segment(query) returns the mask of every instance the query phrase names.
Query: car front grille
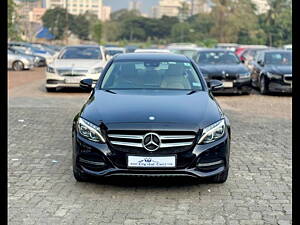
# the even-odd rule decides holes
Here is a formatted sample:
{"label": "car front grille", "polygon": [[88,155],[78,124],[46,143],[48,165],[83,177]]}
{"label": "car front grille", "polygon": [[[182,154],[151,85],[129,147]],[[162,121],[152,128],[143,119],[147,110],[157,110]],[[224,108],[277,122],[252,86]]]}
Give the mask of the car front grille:
{"label": "car front grille", "polygon": [[154,133],[158,135],[160,140],[160,145],[158,149],[151,153],[173,153],[185,151],[191,149],[195,142],[197,136],[195,132],[183,131],[109,131],[107,135],[110,144],[113,149],[120,151],[132,153],[138,153],[145,152],[149,153],[149,151],[144,148],[143,141],[145,135],[149,133]]}
{"label": "car front grille", "polygon": [[235,74],[231,74],[225,75],[221,74],[223,75],[219,74],[221,75],[210,75],[209,78],[212,79],[224,81],[230,81],[235,80],[239,78],[239,75]]}
{"label": "car front grille", "polygon": [[288,84],[292,83],[292,74],[285,74],[283,79],[285,83],[290,83]]}
{"label": "car front grille", "polygon": [[69,76],[84,75],[89,72],[87,71],[89,70],[83,70],[77,69],[71,70],[73,69],[57,69],[57,73],[60,75],[64,76],[65,75]]}

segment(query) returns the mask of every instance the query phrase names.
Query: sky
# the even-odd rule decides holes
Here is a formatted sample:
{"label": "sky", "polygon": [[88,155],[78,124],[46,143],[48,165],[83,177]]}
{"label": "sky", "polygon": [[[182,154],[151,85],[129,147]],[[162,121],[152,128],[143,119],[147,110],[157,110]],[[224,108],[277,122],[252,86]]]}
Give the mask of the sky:
{"label": "sky", "polygon": [[[120,9],[125,8],[127,9],[131,0],[103,0],[104,5],[110,6],[112,7],[112,11],[115,11]],[[151,12],[151,7],[157,5],[159,1],[160,0],[137,0],[142,3],[141,4],[140,9],[142,13],[150,14]]]}

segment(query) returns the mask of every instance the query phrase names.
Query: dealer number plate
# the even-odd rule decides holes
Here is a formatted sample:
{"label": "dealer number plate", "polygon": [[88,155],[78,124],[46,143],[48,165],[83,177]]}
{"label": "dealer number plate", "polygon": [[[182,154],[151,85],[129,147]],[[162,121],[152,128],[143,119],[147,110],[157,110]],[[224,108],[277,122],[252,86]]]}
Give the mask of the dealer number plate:
{"label": "dealer number plate", "polygon": [[80,83],[81,80],[85,78],[83,77],[67,77],[69,78],[65,78],[65,83]]}
{"label": "dealer number plate", "polygon": [[176,165],[176,161],[175,156],[164,156],[160,157],[136,156],[128,156],[128,167],[150,168],[174,168]]}
{"label": "dealer number plate", "polygon": [[225,88],[232,88],[233,86],[233,82],[223,82],[224,89]]}

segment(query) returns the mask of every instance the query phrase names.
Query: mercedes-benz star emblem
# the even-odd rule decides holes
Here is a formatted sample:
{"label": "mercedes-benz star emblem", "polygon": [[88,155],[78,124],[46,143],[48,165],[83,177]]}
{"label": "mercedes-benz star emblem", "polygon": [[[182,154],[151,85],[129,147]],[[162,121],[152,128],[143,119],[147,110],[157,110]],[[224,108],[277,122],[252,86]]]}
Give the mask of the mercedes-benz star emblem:
{"label": "mercedes-benz star emblem", "polygon": [[149,116],[149,120],[155,120],[155,117],[153,116]]}
{"label": "mercedes-benz star emblem", "polygon": [[159,135],[155,133],[148,133],[144,135],[142,143],[144,148],[149,151],[157,151],[155,150],[159,149],[161,141]]}

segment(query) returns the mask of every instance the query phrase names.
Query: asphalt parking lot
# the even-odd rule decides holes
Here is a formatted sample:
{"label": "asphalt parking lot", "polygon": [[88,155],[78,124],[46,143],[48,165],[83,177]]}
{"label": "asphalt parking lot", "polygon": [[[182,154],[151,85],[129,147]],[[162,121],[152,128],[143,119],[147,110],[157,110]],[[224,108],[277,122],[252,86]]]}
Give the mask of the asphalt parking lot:
{"label": "asphalt parking lot", "polygon": [[231,166],[227,182],[223,184],[211,184],[204,181],[200,183],[190,179],[153,178],[149,179],[131,178],[111,178],[105,182],[77,183],[73,177],[71,163],[71,128],[72,120],[90,94],[76,89],[60,91],[56,93],[47,93],[44,88],[44,68],[34,68],[34,70],[17,72],[8,71],[9,87],[9,135],[8,170],[9,224],[123,224],[127,225],[142,224],[228,224],[232,225],[245,224],[292,224],[292,167],[292,111],[292,97],[287,95],[263,96],[254,91],[250,96],[216,96],[217,100],[231,121],[232,131],[231,156],[230,160]]}

